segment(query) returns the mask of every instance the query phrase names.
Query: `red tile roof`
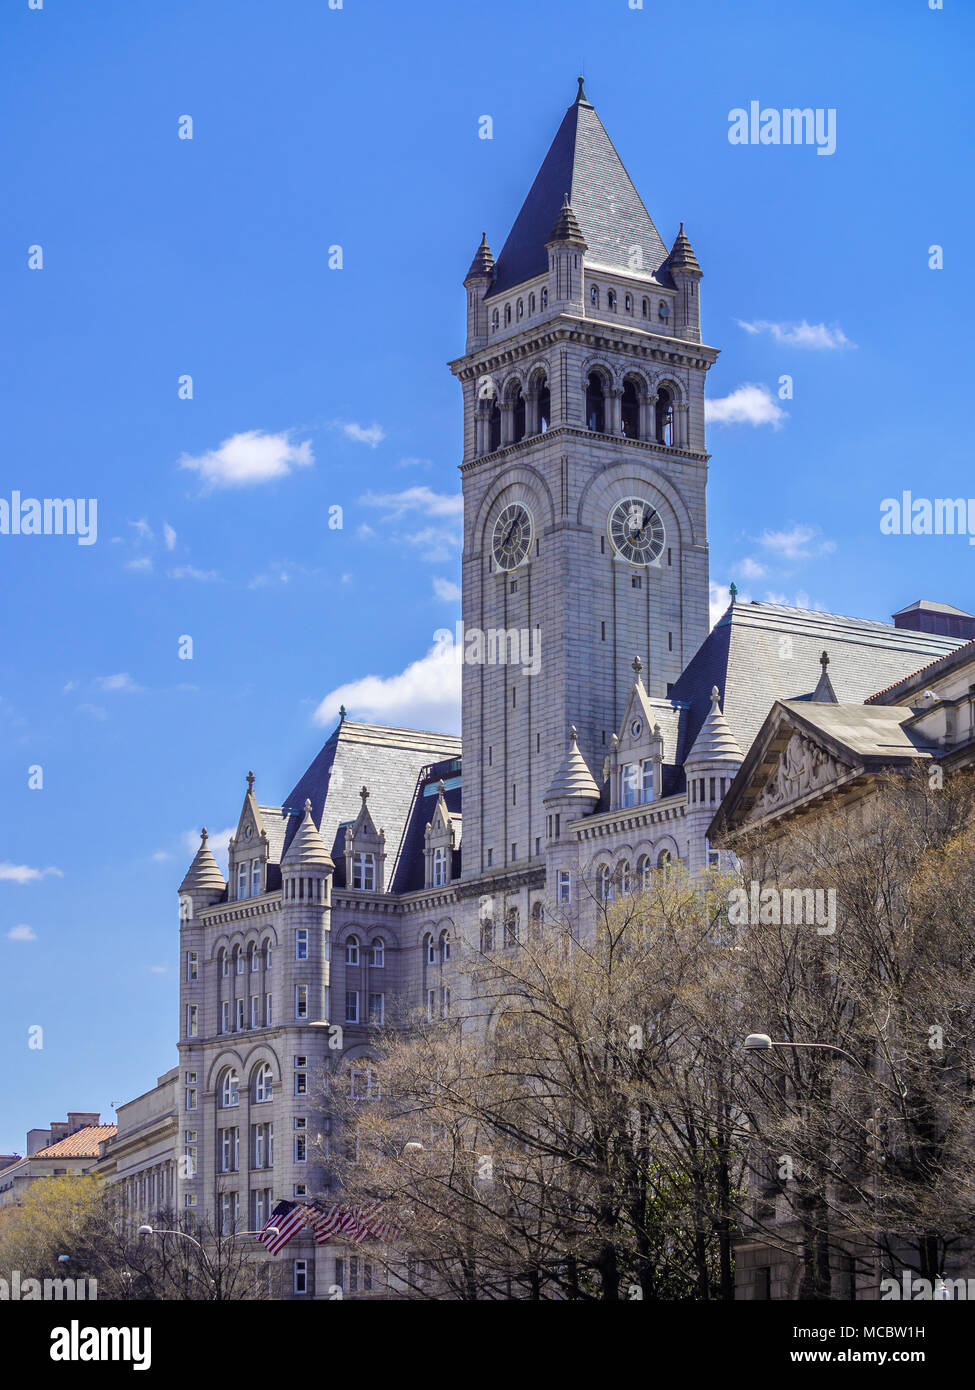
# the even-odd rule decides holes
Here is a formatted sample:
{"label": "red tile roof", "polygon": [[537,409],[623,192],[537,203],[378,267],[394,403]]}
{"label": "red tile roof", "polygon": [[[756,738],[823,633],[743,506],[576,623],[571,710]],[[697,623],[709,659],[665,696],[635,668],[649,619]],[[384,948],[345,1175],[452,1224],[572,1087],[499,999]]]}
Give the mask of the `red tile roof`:
{"label": "red tile roof", "polygon": [[98,1157],[100,1141],[115,1137],[118,1129],[115,1125],[84,1126],[59,1141],[29,1155],[27,1159],[44,1158],[63,1158]]}

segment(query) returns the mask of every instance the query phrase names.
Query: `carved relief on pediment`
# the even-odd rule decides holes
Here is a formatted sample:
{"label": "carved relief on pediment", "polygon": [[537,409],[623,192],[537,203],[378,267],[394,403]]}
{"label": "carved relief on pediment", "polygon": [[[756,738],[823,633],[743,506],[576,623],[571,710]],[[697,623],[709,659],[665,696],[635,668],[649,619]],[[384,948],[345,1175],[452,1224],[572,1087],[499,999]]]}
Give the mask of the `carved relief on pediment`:
{"label": "carved relief on pediment", "polygon": [[763,817],[805,797],[809,794],[834,782],[850,769],[813,741],[797,733],[793,733],[783,752],[777,767],[754,805],[751,818]]}

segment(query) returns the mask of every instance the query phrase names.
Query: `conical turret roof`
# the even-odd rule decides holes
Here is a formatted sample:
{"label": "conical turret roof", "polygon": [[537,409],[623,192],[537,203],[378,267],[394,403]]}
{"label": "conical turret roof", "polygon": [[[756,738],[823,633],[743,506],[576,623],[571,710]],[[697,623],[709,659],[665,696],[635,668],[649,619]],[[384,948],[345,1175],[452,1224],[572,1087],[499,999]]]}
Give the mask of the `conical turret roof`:
{"label": "conical turret roof", "polygon": [[476,251],[470,267],[465,278],[465,282],[471,278],[482,277],[493,278],[495,264],[493,255],[487,242],[486,233],[482,233],[481,242]]}
{"label": "conical turret roof", "polygon": [[721,709],[718,688],[714,686],[711,693],[711,708],[685,761],[685,767],[697,763],[724,762],[742,763],[744,756]]}
{"label": "conical turret roof", "polygon": [[552,231],[546,244],[559,243],[569,243],[587,249],[586,242],[574,212],[569,202],[568,194],[566,192],[559,214]]}
{"label": "conical turret roof", "polygon": [[201,844],[179,888],[180,893],[221,893],[226,890],[227,885],[213,855],[208,846],[208,832],[204,826],[201,833]]}
{"label": "conical turret roof", "polygon": [[334,863],[314,822],[310,798],[305,800],[303,819],[282,861],[282,867],[291,867],[333,869]]}
{"label": "conical turret roof", "polygon": [[689,241],[684,231],[683,222],[681,222],[679,231],[668,258],[667,264],[671,272],[680,271],[702,274],[701,268]]}
{"label": "conical turret roof", "polygon": [[563,761],[543,799],[546,802],[565,799],[598,800],[600,792],[594,778],[585,760],[578,747],[578,737],[576,729],[573,725],[570,730],[569,745]]}

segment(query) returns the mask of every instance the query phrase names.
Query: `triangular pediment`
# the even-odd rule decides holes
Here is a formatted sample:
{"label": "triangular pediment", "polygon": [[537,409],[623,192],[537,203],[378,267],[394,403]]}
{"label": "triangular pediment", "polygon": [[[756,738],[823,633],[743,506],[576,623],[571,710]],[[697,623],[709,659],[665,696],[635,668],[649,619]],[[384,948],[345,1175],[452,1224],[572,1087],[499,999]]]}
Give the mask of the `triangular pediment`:
{"label": "triangular pediment", "polygon": [[247,792],[244,797],[236,831],[232,843],[234,847],[243,850],[257,850],[266,846],[267,836],[260,807],[253,789],[253,774],[248,774],[249,783]]}
{"label": "triangular pediment", "polygon": [[780,733],[789,732],[769,775],[751,805],[745,820],[754,821],[779,813],[840,782],[856,769],[856,765],[846,761],[807,733],[784,725]]}

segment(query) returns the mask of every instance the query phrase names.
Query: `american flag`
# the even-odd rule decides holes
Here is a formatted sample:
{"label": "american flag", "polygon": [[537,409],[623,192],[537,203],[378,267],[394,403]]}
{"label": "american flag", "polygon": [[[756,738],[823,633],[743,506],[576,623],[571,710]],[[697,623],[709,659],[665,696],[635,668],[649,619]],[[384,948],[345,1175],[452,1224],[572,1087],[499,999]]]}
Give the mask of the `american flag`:
{"label": "american flag", "polygon": [[323,1244],[332,1239],[343,1239],[357,1246],[369,1238],[385,1240],[400,1234],[399,1228],[393,1222],[379,1220],[382,1204],[377,1200],[362,1205],[352,1206],[337,1203],[328,1208],[317,1202],[311,1204],[315,1214],[311,1217],[309,1224],[314,1233],[316,1243]]}
{"label": "american flag", "polygon": [[[308,1211],[304,1206],[282,1199],[273,1209],[258,1238],[259,1242],[265,1245],[270,1253],[275,1254],[285,1247],[306,1224],[308,1217]],[[272,1227],[276,1228],[276,1234],[269,1233]]]}

